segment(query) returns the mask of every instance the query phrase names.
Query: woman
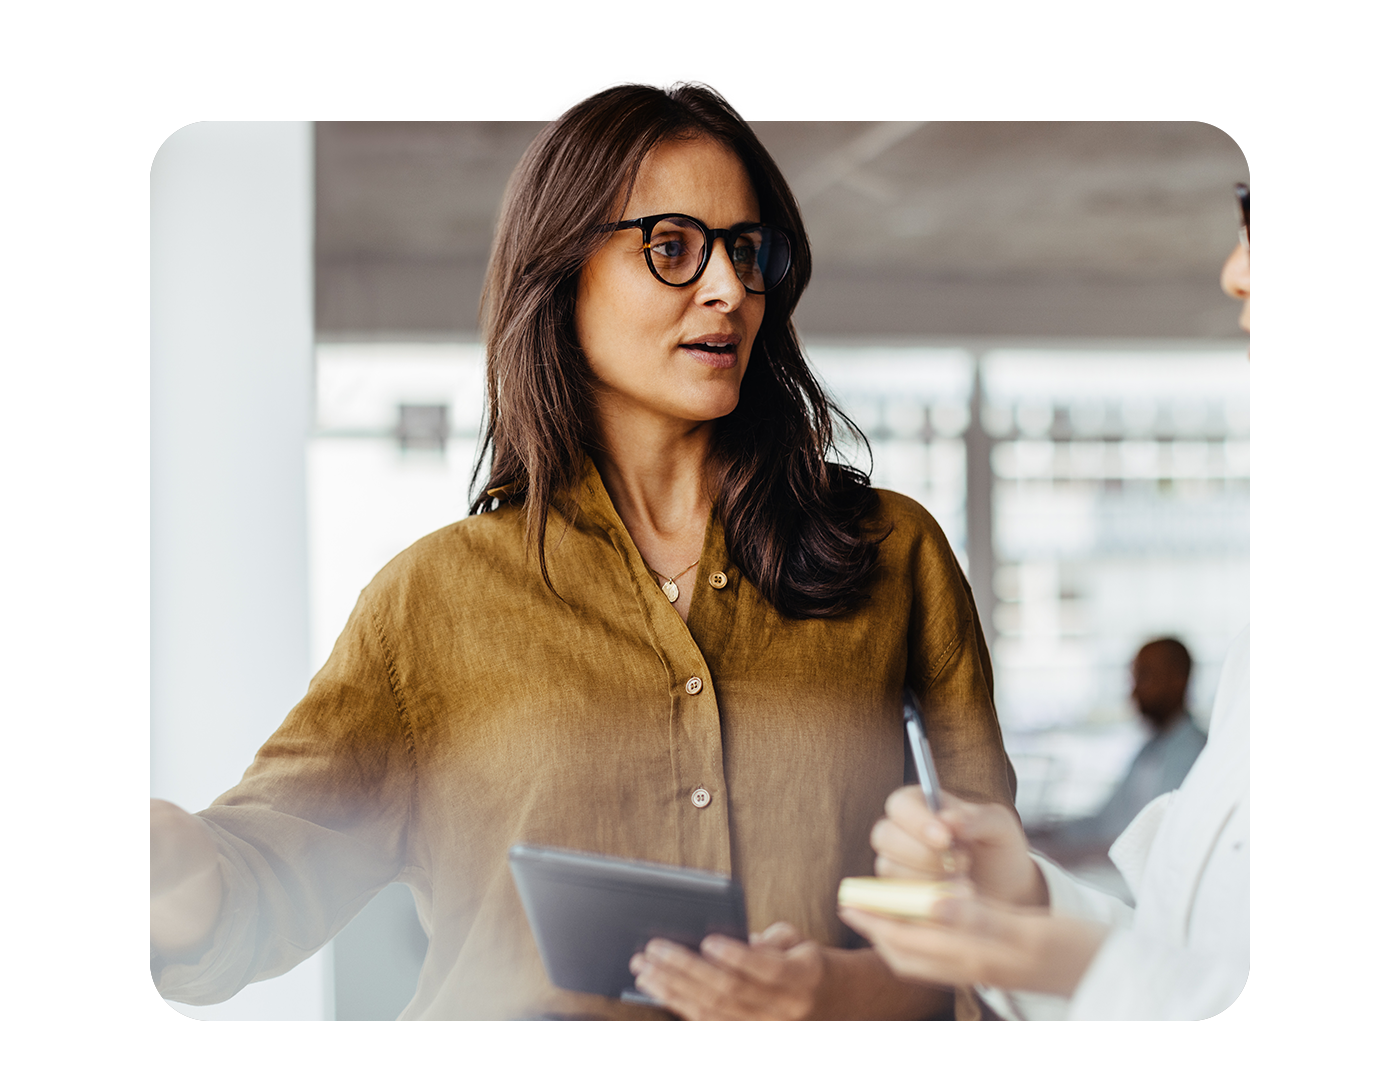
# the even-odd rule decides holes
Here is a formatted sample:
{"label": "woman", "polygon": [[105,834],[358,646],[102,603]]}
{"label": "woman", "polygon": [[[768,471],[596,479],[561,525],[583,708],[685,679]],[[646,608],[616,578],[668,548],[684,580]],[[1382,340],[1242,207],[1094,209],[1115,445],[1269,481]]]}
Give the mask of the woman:
{"label": "woman", "polygon": [[[898,922],[859,910],[843,910],[840,917],[868,938],[897,974],[935,984],[975,984],[1004,1016],[1014,1018],[1148,1019],[1203,1019],[1227,1009],[1243,989],[1249,971],[1249,643],[1247,630],[1230,648],[1217,690],[1207,744],[1180,788],[1149,802],[1109,850],[1135,898],[1135,909],[1074,879],[1045,858],[1030,854],[1018,820],[1008,808],[948,798],[938,815],[931,814],[917,791],[898,790],[887,800],[887,816],[872,829],[878,873],[890,876],[940,878],[943,853],[955,843],[967,853],[978,897],[944,899],[926,924]],[[1222,270],[1222,288],[1243,303],[1239,324],[1249,330],[1248,188],[1237,188],[1242,216],[1241,240]]]}
{"label": "woman", "polygon": [[483,302],[487,356],[489,479],[469,518],[427,537],[393,560],[365,589],[327,664],[237,787],[196,817],[153,802],[153,968],[164,995],[193,1003],[224,999],[244,983],[284,971],[322,945],[386,882],[412,887],[430,944],[408,1018],[661,1017],[667,1012],[550,987],[506,866],[509,845],[527,841],[733,873],[745,888],[750,921],[763,935],[699,955],[658,944],[638,963],[638,986],[684,1017],[918,1017],[947,1012],[948,995],[899,980],[835,918],[834,890],[842,875],[871,871],[867,829],[904,773],[899,694],[907,681],[921,692],[949,787],[969,798],[1010,803],[1015,790],[992,707],[988,656],[965,581],[936,523],[912,501],[872,490],[860,473],[828,461],[834,411],[801,358],[790,316],[811,272],[809,247],[791,191],[746,124],[709,90],[619,86],[574,107],[533,142],[508,188]]}

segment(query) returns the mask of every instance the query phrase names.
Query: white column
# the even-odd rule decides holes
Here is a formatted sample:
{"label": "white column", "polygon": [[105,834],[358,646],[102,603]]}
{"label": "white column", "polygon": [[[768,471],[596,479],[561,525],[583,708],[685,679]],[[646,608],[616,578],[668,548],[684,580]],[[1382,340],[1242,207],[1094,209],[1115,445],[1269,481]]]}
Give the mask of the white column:
{"label": "white column", "polygon": [[[254,753],[305,691],[310,676],[306,498],[306,454],[313,409],[313,130],[308,123],[200,123],[178,130],[162,146],[152,166],[151,542],[151,793],[191,810],[202,809],[239,779]],[[328,956],[320,954],[282,978],[251,986],[225,1005],[204,1009],[176,1007],[199,1018],[328,1019]]]}

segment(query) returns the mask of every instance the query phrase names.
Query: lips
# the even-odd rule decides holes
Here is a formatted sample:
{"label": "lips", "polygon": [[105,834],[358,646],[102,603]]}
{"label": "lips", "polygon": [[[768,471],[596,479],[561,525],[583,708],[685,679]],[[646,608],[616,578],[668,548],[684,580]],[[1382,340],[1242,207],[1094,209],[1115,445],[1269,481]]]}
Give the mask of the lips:
{"label": "lips", "polygon": [[717,333],[700,336],[681,343],[680,348],[684,350],[693,358],[712,367],[721,368],[733,367],[737,362],[738,349],[741,339],[738,334],[723,334]]}

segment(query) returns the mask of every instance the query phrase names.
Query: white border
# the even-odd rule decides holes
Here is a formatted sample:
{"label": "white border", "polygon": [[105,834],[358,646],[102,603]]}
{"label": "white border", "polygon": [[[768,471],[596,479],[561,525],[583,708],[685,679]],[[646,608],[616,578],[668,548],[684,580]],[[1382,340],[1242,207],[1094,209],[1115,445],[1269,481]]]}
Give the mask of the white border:
{"label": "white border", "polygon": [[[92,1059],[188,1060],[206,1067],[286,1066],[349,1056],[356,1066],[437,1059],[609,1066],[680,1058],[690,1067],[819,1057],[819,1065],[970,1059],[989,1066],[1130,1059],[1163,1068],[1210,1053],[1210,1066],[1281,1055],[1351,1064],[1388,1012],[1390,919],[1366,909],[1386,882],[1387,847],[1373,833],[1394,752],[1393,611],[1399,592],[1394,514],[1395,342],[1380,313],[1394,305],[1396,230],[1383,186],[1392,171],[1394,28],[1381,6],[1343,0],[1293,16],[1288,5],[1203,3],[794,6],[595,4],[380,4],[248,0],[242,3],[23,4],[7,14],[5,217],[4,551],[9,570],[3,658],[9,745],[10,1048]],[[1236,1007],[1206,1024],[1144,1027],[1096,1026],[1050,1037],[1043,1028],[938,1029],[927,1024],[688,1029],[683,1044],[650,1028],[487,1024],[402,1035],[400,1027],[195,1023],[167,1009],[143,979],[147,670],[147,172],[161,141],[185,123],[203,119],[540,119],[610,83],[710,80],[750,119],[1203,119],[1229,132],[1248,155],[1261,230],[1253,245],[1262,270],[1253,341],[1254,539],[1254,975]]]}

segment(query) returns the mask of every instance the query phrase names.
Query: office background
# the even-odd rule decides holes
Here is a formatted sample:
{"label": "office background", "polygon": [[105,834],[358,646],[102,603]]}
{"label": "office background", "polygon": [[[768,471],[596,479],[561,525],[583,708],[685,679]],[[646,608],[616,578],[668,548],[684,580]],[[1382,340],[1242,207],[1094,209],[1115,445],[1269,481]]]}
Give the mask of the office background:
{"label": "office background", "polygon": [[[993,651],[999,711],[1022,784],[1018,805],[1027,817],[1080,814],[1096,806],[1143,737],[1128,707],[1126,664],[1142,640],[1168,632],[1185,640],[1198,658],[1192,710],[1205,715],[1226,643],[1243,625],[1248,611],[1248,370],[1235,307],[1216,282],[1236,229],[1230,187],[1248,173],[1237,147],[1220,130],[1193,123],[868,123],[755,123],[795,189],[814,241],[814,279],[796,318],[819,373],[869,437],[875,481],[920,498],[945,527],[968,571]],[[338,124],[201,124],[173,135],[153,168],[152,792],[196,810],[233,782],[324,657],[360,586],[400,548],[464,513],[481,404],[476,308],[494,216],[509,171],[540,123]],[[180,1009],[202,1017],[385,1018],[405,1004],[422,938],[401,887],[391,887],[326,951],[283,979],[258,984],[219,1009]]]}

